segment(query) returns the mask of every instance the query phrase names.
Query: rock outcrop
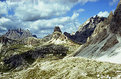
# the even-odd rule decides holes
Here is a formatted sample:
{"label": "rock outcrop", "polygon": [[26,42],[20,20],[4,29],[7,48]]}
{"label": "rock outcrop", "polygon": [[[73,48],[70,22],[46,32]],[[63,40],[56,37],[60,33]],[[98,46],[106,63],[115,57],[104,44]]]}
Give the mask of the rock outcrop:
{"label": "rock outcrop", "polygon": [[33,36],[30,32],[29,30],[24,30],[20,28],[21,29],[12,29],[8,30],[8,32],[2,36],[9,38],[10,39],[17,40],[21,40],[28,37],[35,37],[35,35]]}
{"label": "rock outcrop", "polygon": [[0,39],[0,43],[4,45],[8,45],[15,44],[23,44],[23,42],[21,41],[19,41],[7,38],[8,37],[1,36]]}
{"label": "rock outcrop", "polygon": [[121,30],[120,32],[121,28],[121,0],[120,1],[114,13],[114,15],[112,19],[112,21],[110,27],[110,31],[113,33],[120,34],[121,36]]}
{"label": "rock outcrop", "polygon": [[86,43],[88,37],[90,37],[98,24],[105,20],[107,18],[101,17],[100,17],[96,15],[97,16],[92,17],[85,22],[85,23],[80,26],[78,31],[73,35],[70,34],[66,32],[64,34],[73,41],[77,43],[82,44]]}
{"label": "rock outcrop", "polygon": [[23,43],[27,45],[33,45],[31,46],[35,45],[39,45],[41,41],[39,41],[41,40],[34,37],[27,37],[29,38],[25,38],[25,39],[21,41],[25,42]]}
{"label": "rock outcrop", "polygon": [[107,61],[115,63],[121,63],[121,61],[119,61],[121,56],[121,52],[120,54],[121,50],[120,51],[121,47],[121,0],[120,1],[117,7],[117,8],[114,13],[114,14],[111,12],[108,18],[104,21],[98,24],[93,33],[88,39],[86,43],[84,45],[80,45],[82,46],[76,51],[74,56],[79,56],[95,59],[103,61]]}
{"label": "rock outcrop", "polygon": [[6,58],[4,60],[4,64],[7,65],[8,69],[11,69],[19,67],[23,65],[30,64],[31,64],[38,58],[42,58],[46,57],[46,55],[52,54],[53,56],[57,56],[57,55],[62,57],[66,56],[66,54],[68,50],[69,49],[61,45],[57,45],[51,44],[49,45],[47,45],[35,48],[34,50],[31,50],[21,54],[10,56],[12,57]]}
{"label": "rock outcrop", "polygon": [[62,33],[62,32],[59,27],[56,26],[54,29],[54,31],[52,35],[51,34],[51,39],[47,42],[49,43],[60,44],[67,43],[68,42],[68,38],[63,34]]}
{"label": "rock outcrop", "polygon": [[61,30],[59,26],[55,26],[54,31],[55,32],[61,32],[62,34]]}

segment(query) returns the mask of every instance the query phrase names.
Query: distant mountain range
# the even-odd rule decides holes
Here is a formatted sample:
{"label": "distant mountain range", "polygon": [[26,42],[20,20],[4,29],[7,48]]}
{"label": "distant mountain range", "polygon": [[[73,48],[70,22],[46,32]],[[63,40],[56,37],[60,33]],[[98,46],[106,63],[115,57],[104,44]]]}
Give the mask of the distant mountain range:
{"label": "distant mountain range", "polygon": [[20,28],[21,29],[11,29],[7,31],[9,32],[5,33],[7,34],[1,35],[10,39],[16,40],[20,40],[24,39],[28,37],[38,37],[36,35],[32,35],[32,32],[31,34],[29,30],[25,30]]}

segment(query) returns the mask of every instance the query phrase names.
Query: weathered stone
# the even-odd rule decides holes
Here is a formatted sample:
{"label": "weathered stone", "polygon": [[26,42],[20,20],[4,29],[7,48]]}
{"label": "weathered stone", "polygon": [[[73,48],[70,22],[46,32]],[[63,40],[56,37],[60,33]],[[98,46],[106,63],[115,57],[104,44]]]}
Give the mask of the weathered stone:
{"label": "weathered stone", "polygon": [[60,28],[61,27],[57,26],[54,28],[54,32],[61,32]]}
{"label": "weathered stone", "polygon": [[101,49],[101,51],[105,51],[110,48],[117,44],[118,43],[120,42],[118,41],[116,36],[115,35],[113,36],[107,40],[107,41]]}
{"label": "weathered stone", "polygon": [[4,60],[5,65],[8,65],[9,70],[10,69],[15,68],[28,63],[28,64],[32,64],[37,58],[42,58],[46,56],[46,55],[53,54],[54,56],[58,56],[56,55],[61,56],[63,57],[67,55],[66,54],[68,50],[69,49],[61,45],[48,44],[50,45],[47,45],[36,48],[34,49],[36,50],[31,50],[21,54],[10,56],[12,57],[6,58]]}
{"label": "weathered stone", "polygon": [[20,28],[21,29],[9,29],[7,33],[2,36],[9,38],[10,39],[16,40],[20,40],[24,39],[28,37],[33,37],[33,36],[30,32],[29,30],[24,30]]}
{"label": "weathered stone", "polygon": [[73,35],[70,34],[66,32],[64,34],[73,41],[77,43],[82,44],[86,43],[88,37],[90,37],[98,24],[106,19],[107,18],[96,16],[94,17],[92,17],[85,22],[82,26],[80,26],[79,30]]}
{"label": "weathered stone", "polygon": [[121,28],[121,1],[120,1],[114,13],[114,16],[111,22],[110,31],[113,33],[117,34],[121,32],[120,30]]}

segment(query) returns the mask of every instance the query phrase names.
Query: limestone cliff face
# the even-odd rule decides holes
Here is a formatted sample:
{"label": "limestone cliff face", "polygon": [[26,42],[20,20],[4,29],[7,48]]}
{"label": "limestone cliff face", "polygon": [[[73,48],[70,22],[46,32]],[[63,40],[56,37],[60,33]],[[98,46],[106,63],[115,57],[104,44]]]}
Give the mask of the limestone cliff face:
{"label": "limestone cliff face", "polygon": [[85,23],[80,26],[78,31],[73,35],[70,34],[66,32],[64,34],[73,41],[77,43],[82,44],[86,43],[88,37],[91,36],[97,25],[106,19],[107,18],[97,16],[93,16],[95,17],[92,17],[85,22]]}
{"label": "limestone cliff face", "polygon": [[121,0],[120,1],[117,7],[117,8],[114,13],[114,14],[111,12],[108,18],[104,20],[105,21],[99,23],[95,29],[92,35],[89,37],[88,38],[87,42],[85,44],[80,46],[80,48],[76,51],[74,56],[80,56],[89,58],[98,59],[104,61],[108,61],[116,63],[121,63],[121,61],[117,61],[120,60],[121,53],[119,52],[121,52],[120,47],[121,49]]}

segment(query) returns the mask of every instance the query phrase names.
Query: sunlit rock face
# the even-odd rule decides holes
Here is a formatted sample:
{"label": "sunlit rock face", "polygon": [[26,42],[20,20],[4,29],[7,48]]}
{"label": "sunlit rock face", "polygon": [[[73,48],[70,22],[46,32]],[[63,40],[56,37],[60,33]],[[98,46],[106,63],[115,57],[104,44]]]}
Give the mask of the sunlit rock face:
{"label": "sunlit rock face", "polygon": [[51,40],[47,41],[50,43],[59,44],[63,44],[69,42],[68,38],[63,34],[60,28],[61,27],[56,26],[54,29],[54,31],[51,36]]}
{"label": "sunlit rock face", "polygon": [[78,31],[74,34],[72,35],[66,32],[64,34],[73,41],[77,43],[82,44],[86,43],[88,37],[90,37],[94,31],[98,24],[105,20],[107,18],[101,17],[100,17],[96,15],[97,16],[92,17],[85,22],[85,23],[80,26]]}
{"label": "sunlit rock face", "polygon": [[120,51],[121,45],[120,47],[121,43],[121,1],[120,1],[113,15],[112,11],[107,19],[106,19],[102,22],[98,24],[93,33],[87,40],[87,42],[83,45],[74,53],[77,53],[73,56],[79,56],[95,59],[103,61],[107,61],[115,63],[121,63],[121,61],[119,61],[121,58],[120,59],[121,55],[121,52],[120,54],[121,50]]}

